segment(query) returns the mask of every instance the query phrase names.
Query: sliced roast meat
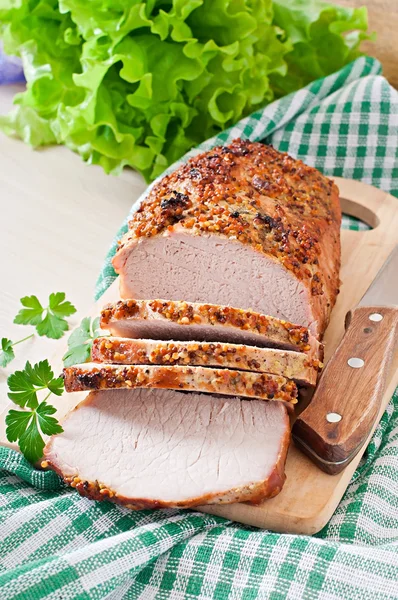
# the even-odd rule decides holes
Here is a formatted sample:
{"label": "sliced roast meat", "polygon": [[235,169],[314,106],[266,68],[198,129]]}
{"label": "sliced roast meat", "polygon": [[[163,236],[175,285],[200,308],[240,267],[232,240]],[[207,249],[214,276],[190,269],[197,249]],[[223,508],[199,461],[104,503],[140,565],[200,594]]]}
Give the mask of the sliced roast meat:
{"label": "sliced roast meat", "polygon": [[192,340],[212,342],[216,341],[242,344],[261,347],[274,347],[305,352],[317,359],[321,352],[321,345],[304,327],[251,311],[225,306],[192,303],[184,301],[150,300],[134,300],[130,299],[106,306],[101,313],[101,327],[110,330],[113,335],[122,337],[143,338],[165,340]]}
{"label": "sliced roast meat", "polygon": [[265,400],[277,400],[292,404],[297,403],[297,386],[293,381],[280,376],[270,374],[192,366],[167,366],[127,365],[88,363],[64,368],[63,373],[66,391],[70,392],[124,388],[159,388],[192,391],[228,395],[235,395],[259,398]]}
{"label": "sliced roast meat", "polygon": [[255,400],[249,401],[236,397],[226,398],[194,393],[184,394],[169,390],[115,390],[91,393],[81,404],[68,415],[62,424],[64,432],[50,440],[44,452],[46,460],[42,466],[52,468],[68,483],[77,489],[81,495],[97,500],[109,499],[133,509],[176,507],[192,507],[205,504],[244,502],[258,503],[279,493],[285,480],[284,467],[290,437],[289,420],[283,403],[267,403]]}
{"label": "sliced roast meat", "polygon": [[193,158],[154,186],[130,221],[128,233],[123,237],[113,261],[114,268],[120,276],[120,293],[122,298],[164,298],[233,306],[270,315],[308,327],[316,336],[321,336],[326,328],[339,288],[341,210],[337,185],[314,169],[266,145],[237,140],[227,146],[214,148]]}
{"label": "sliced roast meat", "polygon": [[132,365],[136,364],[147,365],[184,365],[218,367],[268,373],[283,376],[293,380],[302,385],[315,386],[321,364],[318,360],[312,359],[305,353],[216,342],[163,341],[112,337],[94,339],[91,354],[93,362]]}

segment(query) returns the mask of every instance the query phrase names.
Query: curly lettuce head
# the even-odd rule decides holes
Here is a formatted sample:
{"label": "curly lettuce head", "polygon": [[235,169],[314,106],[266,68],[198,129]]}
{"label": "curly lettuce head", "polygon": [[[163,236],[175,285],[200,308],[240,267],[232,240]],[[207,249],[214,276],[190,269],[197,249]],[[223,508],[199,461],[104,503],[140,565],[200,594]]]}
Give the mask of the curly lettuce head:
{"label": "curly lettuce head", "polygon": [[[5,132],[20,137],[33,146],[55,143],[64,144],[80,154],[87,162],[101,165],[106,172],[118,173],[126,165],[138,170],[150,181],[189,149],[282,94],[294,90],[316,77],[327,74],[356,57],[360,40],[367,28],[366,15],[363,11],[335,8],[315,0],[193,0],[89,0],[8,0],[0,10],[0,21],[5,50],[22,58],[28,89],[15,97],[16,109],[0,123]],[[326,51],[332,45],[333,53]]]}

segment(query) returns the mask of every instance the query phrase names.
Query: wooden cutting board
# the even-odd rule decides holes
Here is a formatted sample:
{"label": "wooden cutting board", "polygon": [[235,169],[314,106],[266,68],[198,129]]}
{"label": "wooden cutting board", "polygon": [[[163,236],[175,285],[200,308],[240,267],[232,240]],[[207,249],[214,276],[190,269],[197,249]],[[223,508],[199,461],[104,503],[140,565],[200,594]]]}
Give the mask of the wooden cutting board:
{"label": "wooden cutting board", "polygon": [[[398,240],[398,200],[386,193],[363,183],[335,178],[340,189],[343,212],[359,218],[373,227],[370,231],[342,230],[342,250],[341,291],[325,336],[325,360],[331,356],[343,335],[345,314],[358,302],[374,278]],[[257,507],[241,504],[226,506],[203,507],[203,512],[215,514],[250,525],[281,532],[311,534],[316,533],[327,523],[343,495],[366,447],[366,443],[352,462],[341,474],[333,476],[323,473],[292,444],[288,456],[286,467],[287,480],[281,494]],[[85,393],[68,394],[53,400],[58,409],[57,417],[61,418],[72,408],[85,397]],[[381,417],[398,383],[398,353],[389,377],[377,422]],[[97,315],[103,303],[118,300],[118,283],[116,280],[90,314]],[[4,419],[8,409],[0,417],[0,444],[16,447],[6,441]],[[52,362],[55,371],[62,369],[62,358],[65,348],[60,344],[60,351]]]}

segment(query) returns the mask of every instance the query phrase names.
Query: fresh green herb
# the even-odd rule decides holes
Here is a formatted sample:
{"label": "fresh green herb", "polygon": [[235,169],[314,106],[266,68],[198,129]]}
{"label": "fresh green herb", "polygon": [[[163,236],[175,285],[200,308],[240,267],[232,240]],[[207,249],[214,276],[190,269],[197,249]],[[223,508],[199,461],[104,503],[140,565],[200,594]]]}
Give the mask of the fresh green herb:
{"label": "fresh green herb", "polygon": [[[6,437],[11,442],[18,441],[20,449],[26,459],[33,463],[41,458],[45,444],[42,435],[53,435],[63,431],[57,420],[52,416],[57,410],[46,401],[52,392],[59,397],[63,392],[63,378],[55,378],[47,359],[32,366],[28,361],[24,369],[16,372],[9,376],[7,381],[9,389],[8,397],[16,404],[23,409],[22,411],[11,409],[6,416]],[[39,402],[37,393],[45,390],[49,391],[43,401]]]}
{"label": "fresh green herb", "polygon": [[45,444],[41,434],[50,435],[61,433],[63,430],[56,419],[50,415],[55,413],[57,409],[43,401],[36,408],[29,411],[19,411],[11,409],[6,416],[6,431],[7,439],[11,442],[18,441],[20,450],[28,461],[34,463],[42,457]]}
{"label": "fresh green herb", "polygon": [[22,408],[26,407],[34,409],[38,406],[37,392],[48,389],[49,394],[53,393],[58,396],[62,395],[63,391],[63,377],[55,378],[47,359],[32,366],[28,360],[23,370],[15,372],[8,377],[7,382],[9,389],[8,397],[16,404]]}
{"label": "fresh green herb", "polygon": [[53,339],[60,339],[69,327],[65,317],[67,317],[75,313],[76,309],[69,301],[65,301],[65,293],[58,292],[50,294],[47,308],[43,307],[37,297],[34,295],[21,298],[21,303],[25,308],[21,309],[13,321],[17,324],[30,325],[35,326],[37,333],[41,336],[46,336]]}
{"label": "fresh green herb", "polygon": [[79,327],[73,331],[68,340],[68,350],[63,358],[65,368],[66,367],[80,363],[86,362],[90,357],[93,340],[98,337],[105,337],[102,332],[99,326],[99,319],[98,317],[92,320],[88,316],[81,321],[81,322]]}
{"label": "fresh green herb", "polygon": [[15,354],[13,348],[16,345],[23,342],[28,339],[34,336],[32,334],[24,338],[15,342],[7,338],[2,338],[1,341],[0,364],[0,367],[5,367],[15,358]]}
{"label": "fresh green herb", "polygon": [[0,363],[0,367],[5,367],[15,358],[15,354],[13,350],[13,345],[11,340],[7,338],[1,338],[1,342]]}

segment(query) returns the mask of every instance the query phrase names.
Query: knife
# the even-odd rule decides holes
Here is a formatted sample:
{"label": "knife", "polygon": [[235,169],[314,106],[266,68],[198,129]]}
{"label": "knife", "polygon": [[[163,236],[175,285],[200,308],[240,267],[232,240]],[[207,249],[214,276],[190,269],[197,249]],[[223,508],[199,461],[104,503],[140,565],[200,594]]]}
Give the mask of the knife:
{"label": "knife", "polygon": [[389,370],[397,343],[398,323],[398,246],[396,246],[361,300],[357,307],[348,312],[345,323],[345,334],[337,349],[325,367],[310,404],[298,417],[293,428],[293,437],[297,445],[324,471],[331,474],[338,474],[350,463],[366,440],[379,412]]}

